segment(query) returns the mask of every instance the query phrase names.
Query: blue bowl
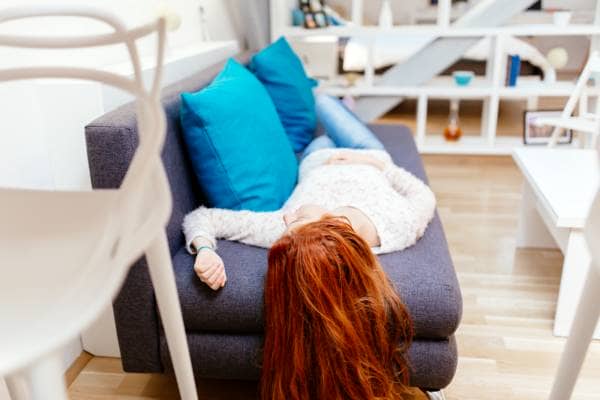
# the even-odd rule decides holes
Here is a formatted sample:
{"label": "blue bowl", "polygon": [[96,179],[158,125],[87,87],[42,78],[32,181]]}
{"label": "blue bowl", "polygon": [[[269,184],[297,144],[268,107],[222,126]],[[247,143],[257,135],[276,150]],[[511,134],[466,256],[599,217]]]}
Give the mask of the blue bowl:
{"label": "blue bowl", "polygon": [[471,82],[475,74],[471,71],[456,71],[454,72],[453,73],[453,77],[455,81],[455,83],[459,86],[468,86]]}

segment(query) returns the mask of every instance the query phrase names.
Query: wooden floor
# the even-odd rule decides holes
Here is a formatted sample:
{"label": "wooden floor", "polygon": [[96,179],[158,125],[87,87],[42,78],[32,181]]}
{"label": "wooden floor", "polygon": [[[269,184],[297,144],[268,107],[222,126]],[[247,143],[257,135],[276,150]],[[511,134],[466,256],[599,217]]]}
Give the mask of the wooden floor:
{"label": "wooden floor", "polygon": [[[442,218],[464,297],[464,316],[457,334],[459,353],[458,371],[453,382],[444,392],[448,400],[533,400],[546,399],[564,343],[563,339],[552,337],[552,324],[558,290],[562,259],[561,252],[550,250],[515,250],[515,239],[518,208],[522,179],[512,160],[507,157],[424,156],[426,168],[438,200],[438,209]],[[118,359],[84,358],[80,362],[85,365],[70,385],[71,399],[174,399],[178,396],[173,379],[159,375],[123,373]],[[600,399],[600,341],[592,345],[574,397],[578,400]],[[198,381],[202,399],[255,399],[256,385],[245,382]],[[517,126],[512,117],[508,123]]]}

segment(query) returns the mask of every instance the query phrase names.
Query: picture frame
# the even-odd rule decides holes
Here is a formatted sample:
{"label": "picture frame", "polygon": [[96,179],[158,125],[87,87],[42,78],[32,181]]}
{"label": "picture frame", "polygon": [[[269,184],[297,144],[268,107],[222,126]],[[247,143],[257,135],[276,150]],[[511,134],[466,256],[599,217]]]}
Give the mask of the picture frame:
{"label": "picture frame", "polygon": [[[554,127],[552,126],[539,126],[535,124],[535,120],[539,118],[554,118],[562,116],[562,110],[545,110],[543,111],[525,111],[523,114],[523,143],[526,145],[545,145],[549,143]],[[571,144],[573,140],[573,130],[565,129],[559,138],[557,144]]]}

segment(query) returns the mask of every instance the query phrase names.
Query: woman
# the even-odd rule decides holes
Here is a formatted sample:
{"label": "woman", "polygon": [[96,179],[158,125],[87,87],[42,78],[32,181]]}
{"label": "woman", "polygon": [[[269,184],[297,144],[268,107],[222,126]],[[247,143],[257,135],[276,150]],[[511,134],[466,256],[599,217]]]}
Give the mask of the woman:
{"label": "woman", "polygon": [[381,150],[322,148],[307,155],[300,165],[298,185],[280,211],[267,212],[238,211],[200,207],[186,216],[183,224],[188,250],[193,254],[197,254],[194,268],[198,276],[215,291],[224,286],[227,280],[224,264],[216,252],[216,239],[225,239],[268,248],[285,233],[317,220],[326,214],[346,218],[356,233],[364,239],[376,254],[398,251],[412,245],[421,237],[434,214],[435,199],[430,189],[420,180],[405,170],[393,164],[388,153]]}
{"label": "woman", "polygon": [[413,335],[412,323],[407,310],[394,290],[365,240],[357,234],[345,218],[325,216],[319,220],[303,225],[286,234],[274,244],[269,253],[265,293],[265,337],[261,384],[261,399],[267,400],[344,399],[352,400],[397,399],[413,399],[413,392],[407,387],[409,372],[405,355]]}
{"label": "woman", "polygon": [[[416,177],[395,165],[374,136],[364,133],[360,136],[331,139],[324,135],[314,140],[300,166],[298,185],[282,209],[274,212],[236,211],[201,207],[186,216],[183,225],[189,252],[197,253],[194,269],[200,278],[216,291],[225,285],[227,279],[222,260],[215,251],[217,239],[227,239],[262,247],[270,247],[265,293],[265,341],[260,396],[265,400],[309,399],[388,400],[425,398],[423,394],[413,394],[407,386],[409,373],[405,355],[413,334],[411,318],[373,255],[401,250],[415,243],[423,234],[434,213],[435,199],[430,189]],[[359,142],[358,146],[372,149],[339,149],[334,146],[348,146],[347,142]]]}

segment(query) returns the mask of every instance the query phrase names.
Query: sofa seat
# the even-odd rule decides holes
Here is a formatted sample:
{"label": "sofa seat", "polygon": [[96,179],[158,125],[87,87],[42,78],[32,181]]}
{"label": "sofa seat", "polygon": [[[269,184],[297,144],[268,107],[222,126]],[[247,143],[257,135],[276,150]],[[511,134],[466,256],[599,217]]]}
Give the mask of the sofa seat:
{"label": "sofa seat", "polygon": [[[219,241],[218,252],[224,262],[228,277],[228,285],[215,293],[197,278],[193,269],[194,257],[181,248],[173,258],[186,328],[191,331],[208,333],[213,332],[239,334],[263,333],[264,320],[263,311],[263,288],[266,271],[267,250],[234,242]],[[445,339],[454,333],[460,321],[462,306],[460,292],[440,221],[437,213],[422,238],[413,246],[402,251],[379,256],[383,267],[407,306],[414,320],[416,337],[426,339]],[[384,144],[398,166],[402,166],[420,178],[426,180],[424,169],[409,129],[403,126],[373,125],[372,129]]]}

